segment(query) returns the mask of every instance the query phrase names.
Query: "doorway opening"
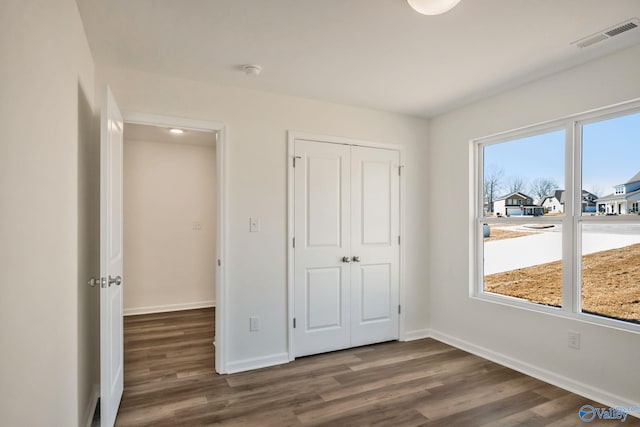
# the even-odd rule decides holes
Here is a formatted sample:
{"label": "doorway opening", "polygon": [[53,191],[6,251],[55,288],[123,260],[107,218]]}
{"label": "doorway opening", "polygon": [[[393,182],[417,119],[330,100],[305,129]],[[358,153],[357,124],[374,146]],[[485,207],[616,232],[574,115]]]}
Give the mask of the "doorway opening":
{"label": "doorway opening", "polygon": [[216,169],[216,136],[214,132],[193,131],[155,126],[124,123],[123,173],[124,201],[124,273],[128,283],[124,291],[124,316],[215,307],[216,235],[216,196],[215,191]]}
{"label": "doorway opening", "polygon": [[226,202],[225,181],[226,161],[225,128],[221,123],[139,113],[124,113],[124,144],[123,153],[124,195],[123,199],[124,221],[124,266],[127,283],[124,293],[124,315],[157,313],[149,317],[172,319],[181,312],[187,317],[193,317],[201,327],[209,328],[212,336],[209,343],[214,349],[214,368],[216,373],[225,373],[224,331],[225,237]]}

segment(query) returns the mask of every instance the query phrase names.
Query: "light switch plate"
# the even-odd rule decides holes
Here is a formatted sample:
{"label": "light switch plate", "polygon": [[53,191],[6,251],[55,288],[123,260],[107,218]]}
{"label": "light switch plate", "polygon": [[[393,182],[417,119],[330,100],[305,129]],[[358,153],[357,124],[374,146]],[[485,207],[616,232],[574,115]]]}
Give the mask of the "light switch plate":
{"label": "light switch plate", "polygon": [[259,331],[260,327],[259,322],[259,318],[257,317],[253,316],[251,317],[250,318],[250,332],[254,332]]}
{"label": "light switch plate", "polygon": [[569,331],[568,334],[568,347],[571,348],[576,349],[580,349],[580,333],[575,331]]}

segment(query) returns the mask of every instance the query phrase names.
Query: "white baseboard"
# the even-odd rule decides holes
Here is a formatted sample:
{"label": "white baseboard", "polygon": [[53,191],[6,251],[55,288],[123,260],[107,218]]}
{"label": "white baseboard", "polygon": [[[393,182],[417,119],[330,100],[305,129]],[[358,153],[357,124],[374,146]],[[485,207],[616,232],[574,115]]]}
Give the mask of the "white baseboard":
{"label": "white baseboard", "polygon": [[404,333],[400,340],[404,342],[409,341],[419,340],[422,339],[429,338],[431,333],[430,329],[422,329],[418,330],[408,331]]}
{"label": "white baseboard", "polygon": [[252,370],[282,364],[289,363],[288,353],[281,353],[272,355],[255,358],[241,360],[227,363],[226,369],[226,373],[230,374]]}
{"label": "white baseboard", "polygon": [[98,400],[100,394],[99,391],[99,385],[94,385],[90,399],[86,408],[83,417],[85,427],[91,427],[92,425],[93,418]]}
{"label": "white baseboard", "polygon": [[146,314],[168,312],[204,308],[215,307],[215,301],[211,300],[212,301],[205,301],[188,303],[178,304],[173,304],[157,306],[151,306],[132,308],[125,308],[123,312],[124,317],[125,316],[137,315]]}
{"label": "white baseboard", "polygon": [[[430,330],[430,337],[437,340],[520,372],[532,377],[556,386],[571,392],[612,407],[624,407],[631,408],[640,406],[639,402],[632,402],[626,399],[616,395],[547,370],[540,368],[486,348],[468,342],[438,331]],[[636,417],[640,416],[638,412],[629,413]],[[575,409],[577,414],[578,408]]]}

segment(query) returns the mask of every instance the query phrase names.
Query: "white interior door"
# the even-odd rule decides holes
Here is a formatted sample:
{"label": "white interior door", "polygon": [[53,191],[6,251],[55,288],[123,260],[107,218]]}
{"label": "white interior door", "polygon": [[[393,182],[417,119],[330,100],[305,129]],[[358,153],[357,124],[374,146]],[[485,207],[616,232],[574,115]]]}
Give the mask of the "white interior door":
{"label": "white interior door", "polygon": [[398,339],[399,297],[399,172],[399,151],[353,146],[351,152],[351,224],[351,249],[352,253],[351,280],[351,345],[356,346]]}
{"label": "white interior door", "polygon": [[329,144],[310,141],[298,140],[295,144],[296,165],[295,170],[295,249],[294,288],[295,300],[295,356],[301,356],[350,347],[350,274],[349,263],[342,260],[350,258],[350,147],[345,145]]}
{"label": "white interior door", "polygon": [[123,390],[123,286],[122,282],[123,264],[123,229],[122,225],[123,207],[123,119],[110,89],[107,86],[101,116],[101,195],[100,270],[101,274],[100,289],[100,339],[101,379],[100,410],[102,427],[110,427],[114,425]]}
{"label": "white interior door", "polygon": [[399,151],[302,140],[295,140],[294,197],[294,304],[295,316],[294,341],[295,357],[390,340],[398,338],[399,264],[399,179],[398,175]]}

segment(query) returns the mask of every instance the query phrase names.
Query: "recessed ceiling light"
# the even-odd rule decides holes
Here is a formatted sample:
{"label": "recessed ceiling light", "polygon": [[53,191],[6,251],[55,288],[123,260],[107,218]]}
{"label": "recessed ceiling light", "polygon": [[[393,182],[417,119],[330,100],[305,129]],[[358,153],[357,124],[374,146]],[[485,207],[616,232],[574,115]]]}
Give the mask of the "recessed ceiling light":
{"label": "recessed ceiling light", "polygon": [[176,128],[172,128],[168,130],[173,134],[180,135],[178,134],[182,134],[185,132],[181,129]]}

